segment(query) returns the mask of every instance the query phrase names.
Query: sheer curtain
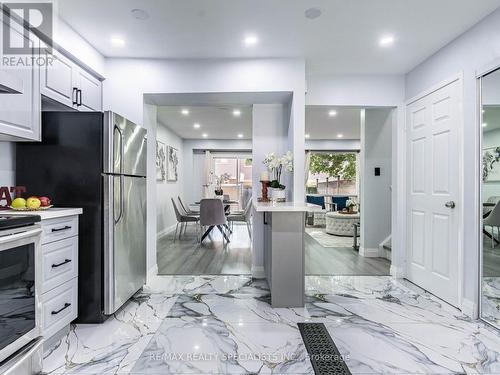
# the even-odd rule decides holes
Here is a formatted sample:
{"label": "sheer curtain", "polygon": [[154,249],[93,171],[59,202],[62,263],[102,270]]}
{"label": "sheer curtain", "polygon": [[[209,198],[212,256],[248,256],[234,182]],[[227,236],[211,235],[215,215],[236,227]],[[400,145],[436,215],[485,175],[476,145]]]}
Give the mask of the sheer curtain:
{"label": "sheer curtain", "polygon": [[306,192],[307,190],[307,184],[309,176],[310,165],[311,159],[311,151],[306,151],[305,160],[305,166],[304,170],[305,172],[304,179],[304,183],[306,187]]}
{"label": "sheer curtain", "polygon": [[212,162],[212,156],[210,151],[206,150],[205,152],[204,167],[203,191],[203,198],[208,198],[212,197],[212,191],[211,187],[213,183]]}

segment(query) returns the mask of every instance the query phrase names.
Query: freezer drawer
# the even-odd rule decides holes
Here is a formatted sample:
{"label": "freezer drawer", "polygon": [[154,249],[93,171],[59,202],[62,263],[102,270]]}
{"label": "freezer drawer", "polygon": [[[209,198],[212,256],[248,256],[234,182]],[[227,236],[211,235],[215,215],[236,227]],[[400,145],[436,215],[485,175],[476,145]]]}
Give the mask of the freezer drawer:
{"label": "freezer drawer", "polygon": [[104,242],[104,311],[106,315],[114,313],[118,309],[136,292],[145,284],[146,278],[146,178],[111,175],[103,176],[105,189],[104,204],[105,226],[104,231],[105,235]]}
{"label": "freezer drawer", "polygon": [[109,174],[120,174],[134,176],[146,176],[147,162],[147,142],[146,138],[147,130],[115,113],[108,111],[104,113],[104,151],[103,155],[104,159],[104,173]]}

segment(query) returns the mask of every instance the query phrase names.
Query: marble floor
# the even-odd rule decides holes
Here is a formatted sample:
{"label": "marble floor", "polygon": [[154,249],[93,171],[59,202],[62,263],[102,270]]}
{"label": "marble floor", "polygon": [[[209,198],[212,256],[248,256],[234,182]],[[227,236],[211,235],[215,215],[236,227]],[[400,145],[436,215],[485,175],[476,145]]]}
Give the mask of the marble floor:
{"label": "marble floor", "polygon": [[285,309],[272,309],[269,304],[269,290],[264,280],[253,280],[246,276],[157,276],[121,310],[102,325],[77,325],[45,356],[44,371],[53,374],[292,374],[313,374],[297,325],[298,322],[316,321],[325,324],[353,374],[500,374],[500,334],[484,323],[471,321],[457,310],[408,282],[385,276],[307,276],[306,281],[307,302],[305,308]]}

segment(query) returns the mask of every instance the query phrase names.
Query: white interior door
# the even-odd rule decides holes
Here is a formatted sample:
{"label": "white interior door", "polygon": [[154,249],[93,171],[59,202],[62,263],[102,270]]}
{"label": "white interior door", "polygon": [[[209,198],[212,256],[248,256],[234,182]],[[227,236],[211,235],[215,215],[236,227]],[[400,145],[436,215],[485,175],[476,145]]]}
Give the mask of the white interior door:
{"label": "white interior door", "polygon": [[460,225],[459,217],[462,205],[460,192],[461,172],[460,162],[462,149],[459,144],[459,128],[461,123],[462,85],[461,80],[457,80],[409,104],[406,111],[407,141],[407,190],[408,196],[407,205],[407,278],[411,281],[457,307],[460,299],[459,245]]}

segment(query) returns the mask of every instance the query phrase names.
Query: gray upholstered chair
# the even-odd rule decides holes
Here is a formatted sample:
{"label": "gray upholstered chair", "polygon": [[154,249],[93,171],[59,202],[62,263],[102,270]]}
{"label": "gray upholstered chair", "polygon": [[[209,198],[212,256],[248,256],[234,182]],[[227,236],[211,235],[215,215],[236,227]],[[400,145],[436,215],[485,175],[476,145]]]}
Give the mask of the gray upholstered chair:
{"label": "gray upholstered chair", "polygon": [[486,227],[491,227],[491,231],[492,247],[493,249],[495,246],[495,227],[497,230],[497,236],[500,241],[500,203],[497,202],[490,214],[483,220],[483,225]]}
{"label": "gray upholstered chair", "polygon": [[251,213],[252,201],[253,200],[249,199],[246,206],[244,211],[242,212],[232,213],[226,217],[228,221],[233,227],[234,222],[242,222],[246,223],[247,228],[249,235],[250,239],[252,237],[251,230]]}
{"label": "gray upholstered chair", "polygon": [[215,199],[202,199],[200,203],[200,225],[202,229],[208,228],[202,236],[200,242],[201,243],[210,233],[216,226],[222,234],[223,238],[223,244],[225,239],[229,243],[230,242],[224,229],[227,228],[227,221],[222,200],[217,198]]}
{"label": "gray upholstered chair", "polygon": [[199,216],[199,211],[195,211],[190,209],[187,205],[186,206],[179,195],[178,198],[178,199],[180,207],[178,207],[184,211],[186,215],[197,216]]}
{"label": "gray upholstered chair", "polygon": [[[177,223],[174,235],[174,243],[177,236],[178,229],[180,223],[181,227],[179,233],[179,239],[180,239],[184,228],[184,233],[186,232],[187,228],[187,224],[191,222],[197,224],[199,220],[199,218],[195,216],[185,215],[187,214],[182,214],[179,210],[173,198],[171,198],[171,199],[176,217],[177,221]],[[198,227],[196,224],[196,228],[198,232]]]}

